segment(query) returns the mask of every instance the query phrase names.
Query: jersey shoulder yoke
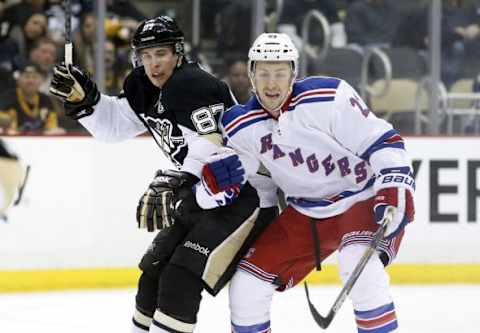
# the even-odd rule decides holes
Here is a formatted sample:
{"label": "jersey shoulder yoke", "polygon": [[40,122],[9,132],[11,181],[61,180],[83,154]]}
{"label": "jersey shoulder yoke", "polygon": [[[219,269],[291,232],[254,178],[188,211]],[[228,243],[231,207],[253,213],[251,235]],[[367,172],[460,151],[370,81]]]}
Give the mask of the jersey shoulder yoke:
{"label": "jersey shoulder yoke", "polygon": [[246,128],[254,124],[265,120],[271,118],[270,114],[262,108],[254,96],[244,105],[236,105],[226,111],[223,116],[221,121],[224,128],[225,134],[230,138],[241,130]]}

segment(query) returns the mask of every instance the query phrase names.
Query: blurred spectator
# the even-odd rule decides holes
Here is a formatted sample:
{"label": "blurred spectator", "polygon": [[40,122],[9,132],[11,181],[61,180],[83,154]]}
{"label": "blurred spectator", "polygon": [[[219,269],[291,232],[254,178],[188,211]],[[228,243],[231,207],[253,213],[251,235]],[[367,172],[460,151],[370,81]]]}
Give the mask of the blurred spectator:
{"label": "blurred spectator", "polygon": [[[292,38],[297,47],[301,48],[301,27],[306,14],[309,10],[316,9],[323,13],[331,25],[332,38],[331,42],[334,47],[340,47],[345,45],[346,40],[344,27],[339,17],[337,4],[335,0],[284,0],[282,9],[278,21],[268,25],[267,30],[274,29],[287,34]],[[218,42],[218,55],[222,57],[227,57],[237,54],[243,54],[247,53],[250,45],[252,14],[251,1],[233,0],[226,3],[216,19],[217,26],[216,30]],[[310,35],[314,45],[320,45],[323,38],[323,34],[316,32],[319,30],[314,28]],[[276,11],[279,9],[270,4],[267,8],[267,12]]]}
{"label": "blurred spectator", "polygon": [[[58,44],[64,44],[65,24],[65,17],[64,0],[48,0],[48,8],[45,12],[48,18],[48,29],[49,37],[54,40]],[[79,24],[79,18],[82,13],[88,11],[93,5],[93,1],[89,0],[71,0],[71,10],[72,14],[71,19],[71,25],[72,31],[77,31]]]}
{"label": "blurred spectator", "polygon": [[222,10],[231,0],[209,0],[208,5],[203,5],[200,7],[201,13],[201,36],[210,39],[214,39],[216,36],[216,22],[218,15]]}
{"label": "blurred spectator", "polygon": [[[480,46],[479,40],[480,30],[479,25],[480,19],[480,14],[472,4],[464,0],[447,0],[443,2],[442,15],[442,80],[447,87],[449,87],[462,76],[463,67],[468,56],[467,51],[469,48],[474,50]],[[475,72],[470,75],[475,75]]]}
{"label": "blurred spectator", "polygon": [[59,134],[64,133],[64,130],[58,127],[57,115],[48,96],[38,91],[43,79],[41,69],[35,63],[26,63],[20,71],[15,89],[6,91],[0,95],[0,118],[4,133],[8,134],[29,133]]}
{"label": "blurred spectator", "polygon": [[57,45],[54,40],[47,37],[43,37],[34,43],[34,45],[30,53],[29,61],[37,65],[43,76],[42,82],[39,88],[39,92],[46,94],[51,101],[58,118],[59,126],[65,129],[72,130],[80,130],[81,126],[75,121],[68,117],[65,117],[63,107],[59,100],[52,97],[48,94],[48,90],[53,74],[53,69],[54,65],[57,61],[58,55]]}
{"label": "blurred spectator", "polygon": [[107,38],[113,41],[117,47],[122,47],[129,48],[131,44],[129,44],[135,30],[139,23],[138,21],[129,18],[123,19],[116,16],[114,16],[107,19],[105,23],[105,29]]}
{"label": "blurred spectator", "polygon": [[11,38],[7,35],[8,36],[0,36],[0,68],[1,68],[7,71],[12,71],[18,67],[18,63],[21,62],[20,54],[17,42]]}
{"label": "blurred spectator", "polygon": [[120,18],[127,19],[127,18],[132,19],[138,22],[142,21],[147,17],[133,4],[135,3],[130,1],[124,0],[107,0],[107,10],[109,14],[112,14]]}
{"label": "blurred spectator", "polygon": [[0,67],[0,92],[2,92],[11,89],[15,87],[15,83],[14,79],[12,75],[12,71]]}
{"label": "blurred spectator", "polygon": [[5,11],[5,3],[4,1],[0,1],[0,39],[4,39],[8,36],[10,31],[11,25],[10,19],[6,16]]}
{"label": "blurred spectator", "polygon": [[228,57],[234,54],[247,54],[250,46],[251,30],[251,1],[237,0],[233,0],[225,6],[219,14],[217,21],[217,26],[216,30],[217,36],[217,55],[220,57]]}
{"label": "blurred spectator", "polygon": [[391,45],[399,23],[399,14],[397,8],[394,4],[393,0],[357,0],[348,7],[345,22],[345,26],[348,44],[357,44],[361,46],[376,45],[383,46],[387,46]]}
{"label": "blurred spectator", "polygon": [[[441,52],[442,59],[441,74],[443,83],[448,87],[463,76],[470,77],[474,77],[479,68],[480,44],[480,3],[471,1],[461,0],[446,0],[442,2],[441,43]],[[423,6],[409,15],[405,16],[400,23],[394,41],[394,46],[409,46],[418,49],[427,50],[429,42],[428,37],[429,11],[429,6]]]}
{"label": "blurred spectator", "polygon": [[105,94],[110,95],[118,95],[123,87],[123,79],[126,75],[125,72],[127,68],[122,61],[117,58],[116,48],[113,42],[109,40],[106,40],[104,50],[105,48]]}
{"label": "blurred spectator", "polygon": [[[87,12],[82,15],[80,19],[80,26],[74,37],[75,58],[75,63],[93,75],[95,74],[95,48],[97,47],[96,40],[96,18],[92,12]],[[104,46],[105,54],[105,94],[117,94],[121,89],[119,77],[121,78],[126,66],[125,61],[126,56],[117,54],[117,47],[111,39],[107,39]],[[119,32],[113,24],[121,28],[121,24],[119,20],[114,24],[112,20],[108,20],[107,24],[107,36],[116,36]]]}
{"label": "blurred spectator", "polygon": [[[474,115],[470,116],[469,123],[465,126],[464,130],[465,134],[476,134],[476,135],[480,134],[480,114],[478,114],[478,111],[480,111],[480,101],[477,100],[472,103],[472,108],[476,109],[477,113]],[[476,93],[480,93],[480,72],[474,80],[473,79],[472,88],[472,92]]]}
{"label": "blurred spectator", "polygon": [[95,65],[94,61],[95,61],[96,22],[96,18],[92,12],[88,12],[83,14],[80,18],[80,26],[73,38],[74,47],[75,55],[75,63],[90,73],[94,73]]}
{"label": "blurred spectator", "polygon": [[237,58],[229,63],[228,68],[227,75],[225,79],[236,99],[238,103],[243,104],[250,98],[251,94],[251,85],[250,80],[248,76],[248,68],[247,61],[242,59]]}
{"label": "blurred spectator", "polygon": [[37,12],[42,13],[47,9],[48,5],[46,0],[23,0],[5,8],[3,16],[5,20],[9,23],[11,27],[16,26],[22,26],[27,18],[31,16],[33,12]]}
{"label": "blurred spectator", "polygon": [[[297,40],[296,44],[299,44],[299,40],[302,32],[302,26],[304,18],[308,11],[313,10],[319,10],[326,18],[330,25],[332,37],[331,40],[332,47],[343,47],[346,43],[346,36],[343,23],[339,17],[339,9],[336,0],[285,0],[283,3],[283,7],[278,25],[278,31],[288,33],[293,40]],[[320,45],[324,37],[315,28],[310,35],[315,45]],[[286,27],[287,24],[291,27]]]}
{"label": "blurred spectator", "polygon": [[393,39],[392,43],[394,47],[408,47],[417,50],[426,50],[428,47],[428,33],[429,11],[429,4],[422,4],[401,16],[395,33]]}
{"label": "blurred spectator", "polygon": [[42,72],[45,78],[43,83],[41,87],[40,86],[40,91],[46,94],[48,93],[48,88],[51,80],[53,68],[54,65],[57,61],[58,52],[56,43],[51,39],[46,37],[40,39],[35,42],[31,51],[30,50],[30,55],[29,60],[37,64]]}
{"label": "blurred spectator", "polygon": [[32,11],[26,17],[20,26],[14,26],[10,32],[10,36],[17,42],[19,49],[19,54],[22,59],[28,59],[31,50],[35,42],[46,35],[47,27],[47,17],[41,12]]}
{"label": "blurred spectator", "polygon": [[147,17],[135,6],[134,2],[123,0],[107,0],[107,20],[105,24],[107,38],[113,41],[116,47],[130,47],[130,41],[134,32],[141,21]]}

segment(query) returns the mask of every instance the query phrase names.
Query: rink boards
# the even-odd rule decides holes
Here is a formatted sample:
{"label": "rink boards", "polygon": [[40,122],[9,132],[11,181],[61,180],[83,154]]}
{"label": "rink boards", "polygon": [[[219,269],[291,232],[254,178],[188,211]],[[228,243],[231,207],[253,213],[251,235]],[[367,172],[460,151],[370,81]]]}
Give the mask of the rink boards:
{"label": "rink boards", "polygon": [[[99,143],[88,137],[16,137],[5,139],[9,145],[32,169],[22,203],[9,212],[9,223],[0,223],[0,291],[134,286],[138,273],[136,264],[154,236],[138,229],[134,218],[137,201],[157,169],[170,167],[151,139],[143,138],[116,144]],[[390,271],[393,283],[480,283],[480,227],[478,222],[480,189],[480,139],[470,138],[407,138],[406,143],[416,169],[416,221],[409,227],[397,261]],[[334,258],[330,258],[321,273],[314,273],[308,278],[314,283],[338,283]]]}

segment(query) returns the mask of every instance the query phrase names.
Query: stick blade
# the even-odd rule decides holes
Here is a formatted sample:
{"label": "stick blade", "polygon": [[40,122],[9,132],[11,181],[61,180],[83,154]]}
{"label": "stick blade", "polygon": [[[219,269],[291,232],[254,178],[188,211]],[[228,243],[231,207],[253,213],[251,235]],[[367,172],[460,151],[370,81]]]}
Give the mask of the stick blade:
{"label": "stick blade", "polygon": [[328,315],[324,317],[318,312],[310,300],[309,291],[308,287],[306,282],[304,282],[304,287],[310,311],[316,323],[323,329],[324,329],[328,328],[332,321],[334,316],[334,312],[330,311]]}

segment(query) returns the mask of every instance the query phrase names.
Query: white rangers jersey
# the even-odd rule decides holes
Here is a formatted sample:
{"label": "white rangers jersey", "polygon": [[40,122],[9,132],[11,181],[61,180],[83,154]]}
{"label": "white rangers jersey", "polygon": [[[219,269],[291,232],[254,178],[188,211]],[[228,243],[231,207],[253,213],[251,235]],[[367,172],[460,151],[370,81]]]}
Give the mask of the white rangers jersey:
{"label": "white rangers jersey", "polygon": [[392,168],[411,170],[410,163],[405,151],[403,139],[388,122],[378,118],[371,112],[352,87],[343,80],[329,77],[312,77],[294,82],[292,93],[282,108],[282,113],[276,120],[261,107],[256,97],[252,97],[245,105],[235,105],[221,117],[225,143],[237,150],[248,175],[254,175],[262,165],[268,170],[274,183],[283,190],[287,198],[287,202],[303,214],[316,218],[324,218],[343,213],[355,203],[374,196],[375,175],[379,175],[382,170]]}

